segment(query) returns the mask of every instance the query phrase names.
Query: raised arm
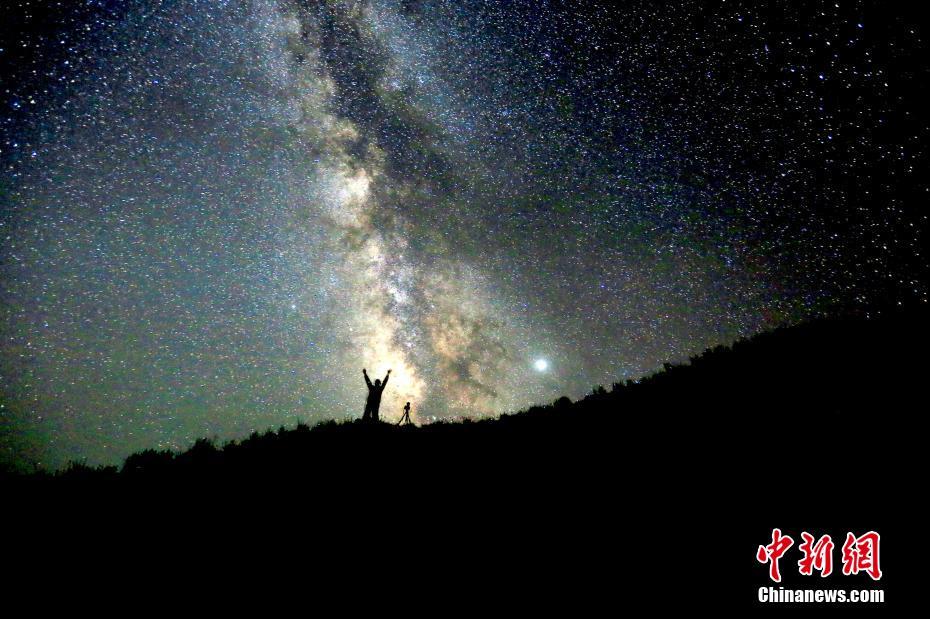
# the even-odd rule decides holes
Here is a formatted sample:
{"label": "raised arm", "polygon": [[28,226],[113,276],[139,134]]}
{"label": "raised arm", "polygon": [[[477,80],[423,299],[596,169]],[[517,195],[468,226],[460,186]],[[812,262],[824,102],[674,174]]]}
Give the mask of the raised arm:
{"label": "raised arm", "polygon": [[389,369],[383,381],[382,382],[382,389],[385,387],[387,383],[391,373],[391,370]]}
{"label": "raised arm", "polygon": [[363,372],[364,378],[368,387],[371,388],[372,384],[367,374],[367,370],[363,368]]}

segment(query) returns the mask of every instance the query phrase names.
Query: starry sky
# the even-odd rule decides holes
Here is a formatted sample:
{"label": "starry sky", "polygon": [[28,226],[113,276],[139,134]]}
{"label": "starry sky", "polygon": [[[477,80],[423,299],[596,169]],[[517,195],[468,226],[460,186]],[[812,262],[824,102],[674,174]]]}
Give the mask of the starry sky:
{"label": "starry sky", "polygon": [[927,261],[922,252],[927,221],[928,56],[921,22],[901,2],[675,2],[200,0],[54,2],[13,0],[4,4],[0,65],[0,461],[58,467],[72,460],[111,464],[144,447],[183,449],[199,437],[235,438],[283,424],[360,417],[364,406],[363,366],[373,378],[394,370],[381,406],[384,419],[396,420],[409,400],[415,422],[509,412],[640,376],[718,343],[815,316],[874,312],[927,303]]}

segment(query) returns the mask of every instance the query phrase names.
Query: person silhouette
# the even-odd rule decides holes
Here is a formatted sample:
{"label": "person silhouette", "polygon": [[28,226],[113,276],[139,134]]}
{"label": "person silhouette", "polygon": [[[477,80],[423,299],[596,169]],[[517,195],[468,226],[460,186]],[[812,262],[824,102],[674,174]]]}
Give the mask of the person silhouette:
{"label": "person silhouette", "polygon": [[409,417],[410,409],[410,402],[406,402],[404,409],[404,413],[402,417],[398,422],[397,425],[406,425],[413,424]]}
{"label": "person silhouette", "polygon": [[379,411],[381,396],[391,374],[391,370],[389,369],[383,381],[376,378],[373,385],[367,374],[367,370],[363,368],[363,373],[368,389],[368,394],[365,409],[363,415],[363,420],[370,421],[379,421]]}

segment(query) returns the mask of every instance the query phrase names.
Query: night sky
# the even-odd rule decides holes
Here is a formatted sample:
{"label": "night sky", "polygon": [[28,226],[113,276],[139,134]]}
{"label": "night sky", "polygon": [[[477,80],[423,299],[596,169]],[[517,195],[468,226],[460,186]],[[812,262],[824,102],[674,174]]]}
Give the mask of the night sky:
{"label": "night sky", "polygon": [[237,438],[283,424],[360,417],[364,406],[363,366],[373,378],[393,369],[381,416],[393,421],[409,399],[414,420],[495,415],[643,375],[718,343],[815,316],[872,313],[927,303],[927,258],[922,254],[927,223],[928,56],[922,24],[893,2],[744,2],[560,2],[229,0],[34,2],[4,1],[0,41],[0,461],[58,467],[73,459],[110,464],[144,447],[183,449],[199,437]]}

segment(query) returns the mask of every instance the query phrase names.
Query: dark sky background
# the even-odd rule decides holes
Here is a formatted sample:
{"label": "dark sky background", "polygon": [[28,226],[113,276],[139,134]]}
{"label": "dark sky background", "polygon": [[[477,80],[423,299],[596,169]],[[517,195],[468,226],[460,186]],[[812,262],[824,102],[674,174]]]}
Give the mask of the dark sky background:
{"label": "dark sky background", "polygon": [[650,2],[370,2],[166,0],[4,3],[0,49],[0,460],[57,467],[72,459],[114,463],[137,449],[185,447],[201,436],[232,438],[281,424],[361,416],[365,392],[360,370],[394,373],[381,410],[391,420],[410,399],[415,420],[498,414],[646,374],[662,364],[770,327],[821,315],[868,314],[927,303],[927,221],[928,57],[923,24],[900,4],[884,2]]}

